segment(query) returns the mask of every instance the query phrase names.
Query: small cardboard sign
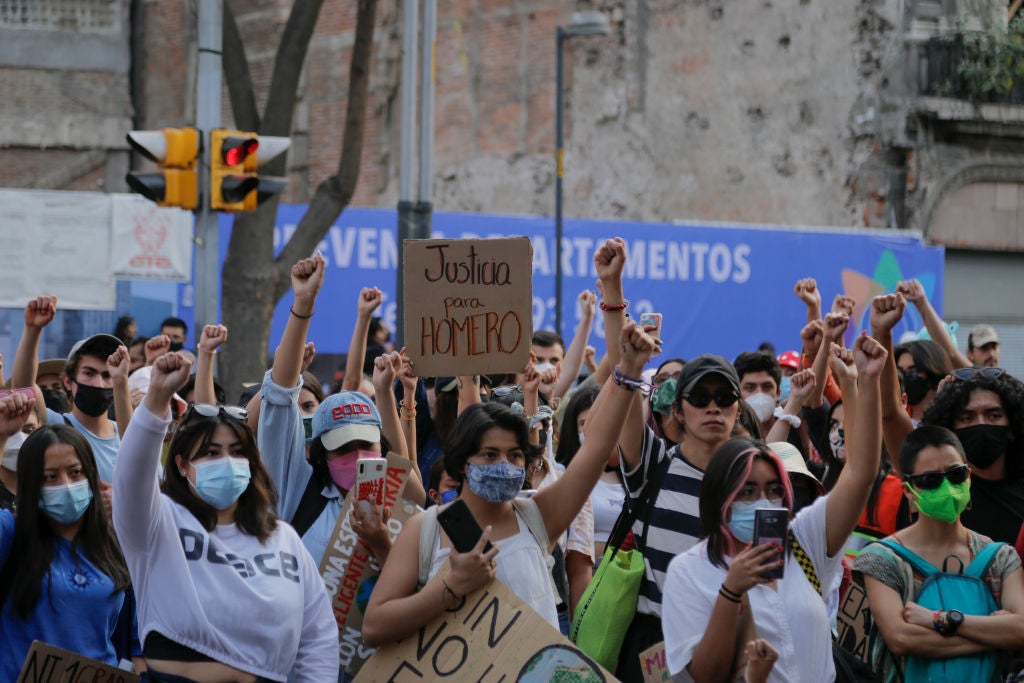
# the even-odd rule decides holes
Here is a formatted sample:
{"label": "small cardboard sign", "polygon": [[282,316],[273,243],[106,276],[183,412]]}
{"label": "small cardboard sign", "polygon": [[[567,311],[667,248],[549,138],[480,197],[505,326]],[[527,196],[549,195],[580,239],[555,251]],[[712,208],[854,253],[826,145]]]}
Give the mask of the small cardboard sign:
{"label": "small cardboard sign", "polygon": [[141,680],[138,675],[61,648],[35,640],[29,650],[16,683],[81,683],[99,681],[106,683],[137,683]]}
{"label": "small cardboard sign", "polygon": [[[331,541],[320,565],[320,572],[330,597],[339,632],[339,652],[342,668],[354,674],[375,651],[363,643],[361,633],[362,620],[369,598],[380,572],[380,568],[373,554],[351,527],[350,514],[355,501],[354,489],[347,494],[342,511],[331,536]],[[411,461],[395,453],[387,453],[388,466],[385,481],[384,504],[392,509],[387,529],[393,541],[406,522],[417,510],[416,506],[402,498],[413,465]]]}
{"label": "small cardboard sign", "polygon": [[664,642],[660,642],[643,651],[639,655],[644,683],[661,683],[672,680],[667,664],[665,647]]}
{"label": "small cardboard sign", "polygon": [[868,644],[871,627],[871,615],[862,575],[858,572],[853,572],[851,581],[845,597],[840,605],[837,616],[837,643],[865,662],[870,663],[871,653]]}
{"label": "small cardboard sign", "polygon": [[[576,683],[604,683],[617,680],[597,663],[565,638],[496,578],[486,587],[468,595],[462,607],[455,612],[444,612],[414,634],[394,644],[380,647],[355,678],[356,683],[399,683],[434,680],[470,681],[488,683],[572,681]],[[438,582],[449,571],[447,562],[431,582]]]}
{"label": "small cardboard sign", "polygon": [[405,345],[419,376],[455,376],[519,371],[528,363],[532,333],[532,247],[527,237],[493,239],[407,240],[403,243]]}

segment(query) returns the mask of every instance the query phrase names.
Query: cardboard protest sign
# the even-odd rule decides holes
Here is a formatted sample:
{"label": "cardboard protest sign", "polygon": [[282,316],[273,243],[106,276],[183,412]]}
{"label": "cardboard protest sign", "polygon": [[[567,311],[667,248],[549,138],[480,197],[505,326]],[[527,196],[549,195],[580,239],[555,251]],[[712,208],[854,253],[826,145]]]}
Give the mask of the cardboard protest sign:
{"label": "cardboard protest sign", "polygon": [[[380,569],[371,551],[357,536],[350,523],[350,514],[355,501],[354,489],[347,494],[342,512],[331,535],[331,541],[320,565],[320,572],[330,596],[339,631],[339,645],[341,664],[349,673],[355,673],[374,651],[363,644],[361,634],[363,616]],[[401,498],[414,463],[396,453],[387,453],[388,464],[385,486],[384,504],[392,509],[387,528],[393,541],[406,522],[416,511],[416,506]]]}
{"label": "cardboard protest sign", "polygon": [[[547,683],[551,681],[570,680],[576,683],[603,683],[617,680],[564,637],[499,581],[494,579],[490,585],[467,596],[463,606],[455,612],[444,612],[414,634],[397,643],[379,648],[356,677],[356,683],[392,683],[446,679],[454,681]],[[440,581],[448,570],[447,562],[432,582]]]}
{"label": "cardboard protest sign", "polygon": [[641,663],[641,670],[645,683],[662,683],[667,681],[671,681],[671,676],[668,670],[664,642],[660,642],[644,651],[639,654],[639,658]]}
{"label": "cardboard protest sign", "polygon": [[30,648],[16,683],[81,683],[99,681],[106,683],[137,683],[141,680],[138,675],[58,647],[35,640]]}
{"label": "cardboard protest sign", "polygon": [[870,663],[871,653],[868,644],[868,639],[871,629],[871,616],[867,597],[862,577],[859,572],[854,572],[848,591],[840,606],[837,616],[837,639],[838,643],[863,661]]}
{"label": "cardboard protest sign", "polygon": [[532,247],[527,237],[494,239],[404,240],[404,321],[407,352],[419,376],[469,375],[520,371],[529,360],[532,331]]}

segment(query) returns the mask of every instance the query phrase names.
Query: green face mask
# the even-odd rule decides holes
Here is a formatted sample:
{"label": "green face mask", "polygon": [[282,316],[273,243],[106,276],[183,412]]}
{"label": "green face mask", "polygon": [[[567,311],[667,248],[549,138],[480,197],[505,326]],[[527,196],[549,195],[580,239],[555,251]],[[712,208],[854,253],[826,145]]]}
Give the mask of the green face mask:
{"label": "green face mask", "polygon": [[941,485],[937,489],[923,490],[918,490],[906,482],[905,487],[917,496],[915,503],[918,509],[922,514],[947,523],[954,523],[970,502],[970,483],[969,479],[960,484],[951,484],[949,480],[944,478]]}

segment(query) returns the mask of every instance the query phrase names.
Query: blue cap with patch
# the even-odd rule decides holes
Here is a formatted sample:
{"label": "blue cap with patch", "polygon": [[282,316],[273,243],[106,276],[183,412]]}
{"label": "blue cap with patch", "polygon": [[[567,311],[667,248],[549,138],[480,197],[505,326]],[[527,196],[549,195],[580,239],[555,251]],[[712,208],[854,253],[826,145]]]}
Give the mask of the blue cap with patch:
{"label": "blue cap with patch", "polygon": [[312,434],[307,443],[319,438],[328,451],[335,450],[352,441],[364,441],[370,443],[379,443],[381,436],[381,418],[376,406],[364,393],[349,391],[343,391],[327,397],[320,405],[312,419]]}

